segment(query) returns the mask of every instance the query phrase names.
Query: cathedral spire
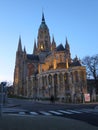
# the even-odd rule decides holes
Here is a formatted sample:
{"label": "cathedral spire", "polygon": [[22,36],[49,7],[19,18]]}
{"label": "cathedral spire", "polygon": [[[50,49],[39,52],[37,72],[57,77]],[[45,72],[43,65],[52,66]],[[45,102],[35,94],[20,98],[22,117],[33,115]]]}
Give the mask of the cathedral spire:
{"label": "cathedral spire", "polygon": [[26,58],[26,49],[24,45],[24,53],[23,54],[25,60]]}
{"label": "cathedral spire", "polygon": [[22,47],[21,40],[21,36],[19,36],[18,48],[18,50],[16,51],[22,52]]}
{"label": "cathedral spire", "polygon": [[67,38],[66,39],[65,48],[66,58],[68,59],[68,63],[71,63],[71,57],[70,48]]}
{"label": "cathedral spire", "polygon": [[24,53],[26,53],[26,49],[24,45]]}
{"label": "cathedral spire", "polygon": [[55,43],[54,36],[52,36],[52,43],[54,44]]}
{"label": "cathedral spire", "polygon": [[50,49],[55,50],[56,48],[56,44],[54,39],[54,35],[52,38],[52,48]]}
{"label": "cathedral spire", "polygon": [[42,23],[45,23],[44,12],[42,12]]}
{"label": "cathedral spire", "polygon": [[37,47],[36,46],[36,40],[34,40],[34,45],[33,54],[36,54]]}
{"label": "cathedral spire", "polygon": [[70,48],[67,38],[66,39],[65,50],[68,51],[70,51]]}

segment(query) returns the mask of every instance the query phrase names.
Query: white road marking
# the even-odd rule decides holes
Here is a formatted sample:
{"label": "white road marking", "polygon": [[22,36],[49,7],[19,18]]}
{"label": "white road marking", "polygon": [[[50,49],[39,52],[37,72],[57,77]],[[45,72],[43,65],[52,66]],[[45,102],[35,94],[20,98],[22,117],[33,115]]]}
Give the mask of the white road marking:
{"label": "white road marking", "polygon": [[49,111],[50,113],[58,115],[64,115],[62,113],[54,111]]}
{"label": "white road marking", "polygon": [[[70,109],[64,110],[60,109],[62,110],[58,110],[44,111],[39,111],[37,112],[33,111],[26,113],[26,111],[22,111],[18,112],[16,110],[17,113],[13,113],[13,110],[11,114],[11,110],[10,113],[8,110],[8,114],[17,115],[25,116],[26,115],[36,116],[41,114],[47,116],[53,115],[54,114],[58,116],[60,116],[61,114],[61,116],[65,114],[70,114],[68,115],[74,114],[87,113],[98,114],[98,110],[94,109],[89,109],[84,108],[80,109],[73,109],[75,110]],[[15,112],[15,111],[14,111],[14,112]]]}
{"label": "white road marking", "polygon": [[40,113],[47,116],[48,116],[53,114],[47,113],[49,112],[40,111]]}
{"label": "white road marking", "polygon": [[38,115],[38,113],[36,112],[30,112],[31,115]]}
{"label": "white road marking", "polygon": [[58,110],[58,111],[63,113],[66,114],[72,114],[74,113],[62,110]]}
{"label": "white road marking", "polygon": [[80,114],[78,113],[82,113],[82,112],[74,110],[68,110],[68,112],[72,112],[74,114],[75,113]]}

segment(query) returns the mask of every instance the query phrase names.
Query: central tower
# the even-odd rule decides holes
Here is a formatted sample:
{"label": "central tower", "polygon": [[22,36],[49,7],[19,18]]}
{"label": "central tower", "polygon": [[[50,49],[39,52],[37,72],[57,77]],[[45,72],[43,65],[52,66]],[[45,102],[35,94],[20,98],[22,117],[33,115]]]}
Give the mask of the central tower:
{"label": "central tower", "polygon": [[38,31],[37,44],[37,50],[38,48],[37,52],[39,53],[44,52],[49,52],[51,50],[51,46],[50,37],[48,26],[46,24],[44,16],[44,13],[42,13],[42,21]]}

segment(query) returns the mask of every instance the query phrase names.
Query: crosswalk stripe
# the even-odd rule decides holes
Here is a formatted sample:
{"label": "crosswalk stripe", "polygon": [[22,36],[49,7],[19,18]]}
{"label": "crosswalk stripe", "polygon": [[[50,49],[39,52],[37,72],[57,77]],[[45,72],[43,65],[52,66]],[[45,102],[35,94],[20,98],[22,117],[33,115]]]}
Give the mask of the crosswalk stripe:
{"label": "crosswalk stripe", "polygon": [[54,111],[48,111],[51,113],[58,115],[64,115],[62,113]]}
{"label": "crosswalk stripe", "polygon": [[62,110],[57,110],[60,112],[66,114],[72,114],[74,113]]}
{"label": "crosswalk stripe", "polygon": [[36,112],[30,112],[31,115],[38,115],[38,113]]}
{"label": "crosswalk stripe", "polygon": [[[17,113],[15,114],[19,115],[23,116],[28,114],[29,115],[34,115],[34,116],[42,114],[42,115],[46,115],[47,116],[55,114],[55,115],[60,116],[58,115],[70,114],[68,115],[75,114],[86,113],[90,113],[94,114],[97,113],[98,115],[98,110],[94,109],[89,109],[84,108],[80,109],[76,109],[72,110],[74,109],[68,109],[64,110],[60,109],[62,110],[57,110],[43,111],[37,111],[39,112],[31,111],[30,112],[24,111],[16,112],[18,111],[15,112],[14,110],[14,113],[13,112],[12,110],[12,114],[14,114]],[[7,112],[11,114],[11,110],[10,112]]]}
{"label": "crosswalk stripe", "polygon": [[40,113],[46,115],[46,116],[53,115],[47,112],[41,111],[40,111]]}
{"label": "crosswalk stripe", "polygon": [[74,110],[68,110],[68,112],[69,112],[78,113],[76,114],[82,113],[82,112]]}

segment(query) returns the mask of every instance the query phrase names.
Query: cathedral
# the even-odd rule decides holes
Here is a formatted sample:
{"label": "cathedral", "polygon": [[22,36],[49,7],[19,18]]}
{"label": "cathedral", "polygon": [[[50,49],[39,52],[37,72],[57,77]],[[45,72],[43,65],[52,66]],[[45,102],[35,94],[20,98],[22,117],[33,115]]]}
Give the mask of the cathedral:
{"label": "cathedral", "polygon": [[67,102],[71,101],[73,102],[76,96],[78,100],[81,95],[81,93],[86,93],[87,91],[86,73],[86,69],[81,63],[77,56],[73,59],[71,57],[70,46],[68,42],[67,37],[64,44],[59,44],[57,47],[54,36],[51,40],[48,26],[47,25],[45,20],[44,13],[42,13],[42,20],[38,30],[38,33],[37,40],[34,41],[34,45],[33,52],[32,54],[28,54],[26,51],[25,46],[23,50],[22,46],[21,37],[19,37],[18,47],[16,53],[16,57],[14,73],[14,80],[13,84],[14,88],[14,94],[18,96],[23,96],[28,98],[39,99],[49,99],[53,95],[55,99],[64,100]]}

